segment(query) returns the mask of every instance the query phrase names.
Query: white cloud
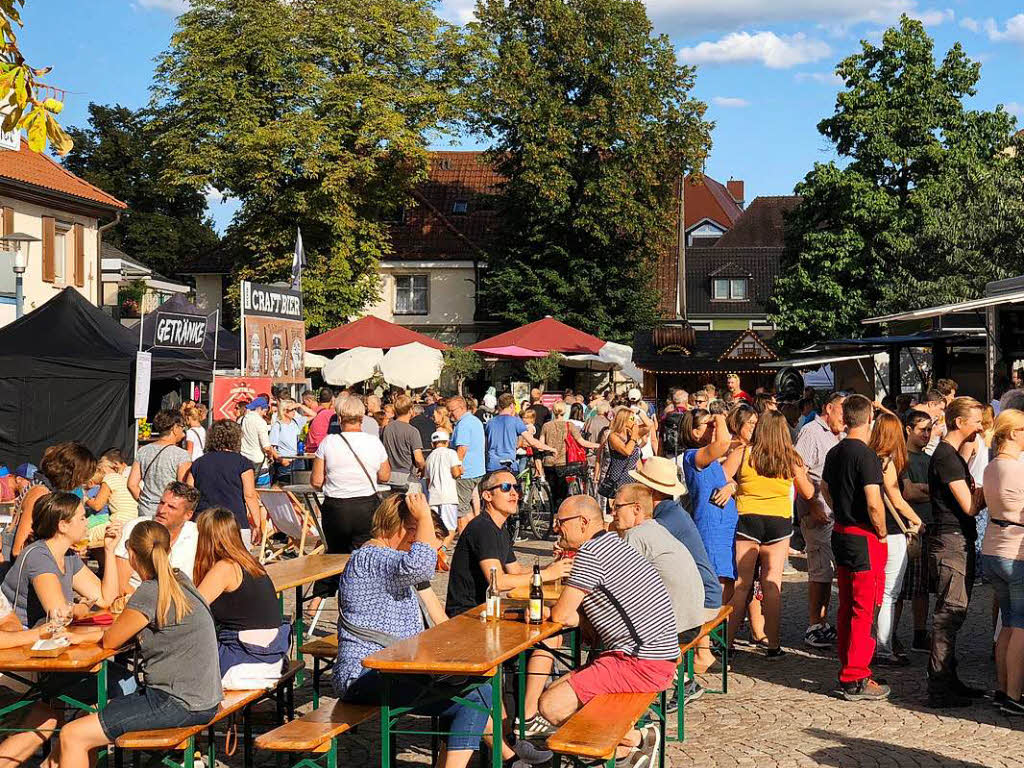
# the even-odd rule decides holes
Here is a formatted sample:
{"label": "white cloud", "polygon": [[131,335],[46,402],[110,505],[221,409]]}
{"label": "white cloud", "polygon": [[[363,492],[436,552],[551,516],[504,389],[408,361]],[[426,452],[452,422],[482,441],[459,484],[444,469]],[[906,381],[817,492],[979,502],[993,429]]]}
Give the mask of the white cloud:
{"label": "white cloud", "polygon": [[1014,101],[1006,103],[1003,105],[1006,111],[1019,117],[1024,117],[1024,104]]}
{"label": "white cloud", "polygon": [[189,6],[188,0],[139,0],[139,4],[144,8],[154,9],[163,11],[177,15],[186,11]]}
{"label": "white cloud", "polygon": [[898,19],[900,13],[914,11],[918,6],[917,0],[770,0],[649,0],[645,0],[650,14],[659,26],[666,26],[689,32],[732,28],[743,26],[791,22],[814,22],[830,25],[847,25],[861,22],[890,23]]}
{"label": "white cloud", "polygon": [[714,42],[705,41],[691,47],[683,47],[677,53],[681,62],[692,64],[715,64],[749,62],[759,62],[770,69],[784,69],[825,58],[831,54],[831,48],[822,41],[810,38],[802,33],[790,35],[777,35],[773,32],[763,31],[755,33],[739,32],[731,33]]}
{"label": "white cloud", "polygon": [[711,100],[714,105],[725,108],[741,108],[749,106],[750,102],[746,99],[735,97],[714,96]]}
{"label": "white cloud", "polygon": [[475,0],[443,0],[438,9],[438,13],[440,17],[454,24],[463,25],[475,19]]}
{"label": "white cloud", "polygon": [[954,20],[955,14],[952,8],[941,9],[917,10],[910,12],[910,16],[919,20],[926,26],[937,26]]}
{"label": "white cloud", "polygon": [[972,32],[976,33],[980,31],[981,27],[980,23],[976,19],[969,17],[965,17],[960,20],[960,26]]}
{"label": "white cloud", "polygon": [[806,82],[810,81],[826,85],[831,85],[842,86],[846,83],[843,79],[833,72],[799,72],[794,75],[794,79],[798,82]]}
{"label": "white cloud", "polygon": [[208,206],[215,206],[223,204],[228,198],[211,185],[207,185],[203,192]]}
{"label": "white cloud", "polygon": [[1001,28],[994,19],[990,18],[986,19],[982,24],[982,26],[989,39],[998,42],[1012,42],[1024,44],[1024,12],[1009,18]]}

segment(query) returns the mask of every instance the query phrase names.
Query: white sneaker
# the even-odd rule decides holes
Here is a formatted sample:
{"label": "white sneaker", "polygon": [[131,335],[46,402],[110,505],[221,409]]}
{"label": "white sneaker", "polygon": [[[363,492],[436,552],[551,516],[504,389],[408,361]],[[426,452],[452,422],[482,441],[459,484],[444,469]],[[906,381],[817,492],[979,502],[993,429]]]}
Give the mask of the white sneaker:
{"label": "white sneaker", "polygon": [[[554,726],[541,715],[538,713],[531,717],[526,719],[523,732],[524,738],[529,739],[537,737],[550,735],[557,730]],[[519,723],[517,718],[516,727],[516,733],[519,729]]]}

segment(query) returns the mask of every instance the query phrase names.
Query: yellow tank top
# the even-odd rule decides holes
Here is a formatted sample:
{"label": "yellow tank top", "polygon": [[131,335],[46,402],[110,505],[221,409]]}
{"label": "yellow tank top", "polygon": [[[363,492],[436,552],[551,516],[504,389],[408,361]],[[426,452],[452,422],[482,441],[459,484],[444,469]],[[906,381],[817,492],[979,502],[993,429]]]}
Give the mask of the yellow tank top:
{"label": "yellow tank top", "polygon": [[102,482],[110,488],[110,495],[107,504],[111,520],[124,523],[138,517],[138,510],[137,503],[127,487],[127,482],[123,475],[111,472],[104,475]]}
{"label": "yellow tank top", "polygon": [[750,463],[750,451],[746,450],[736,478],[737,485],[736,498],[736,505],[739,514],[756,514],[790,519],[793,511],[793,479],[773,478],[761,476]]}

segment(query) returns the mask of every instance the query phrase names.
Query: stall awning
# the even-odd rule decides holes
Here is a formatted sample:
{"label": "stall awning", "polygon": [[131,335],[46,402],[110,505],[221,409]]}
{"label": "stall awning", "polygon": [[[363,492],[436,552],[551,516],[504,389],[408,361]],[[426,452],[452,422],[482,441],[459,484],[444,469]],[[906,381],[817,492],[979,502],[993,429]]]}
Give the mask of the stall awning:
{"label": "stall awning", "polygon": [[816,367],[827,364],[869,358],[876,354],[876,351],[863,351],[858,353],[846,354],[824,355],[767,362],[761,364],[761,368],[779,369],[789,367],[799,368],[808,367]]}
{"label": "stall awning", "polygon": [[978,299],[955,303],[923,308],[906,312],[868,318],[861,321],[865,325],[896,321],[934,318],[949,314],[974,311],[1001,304],[1024,301],[1024,289]]}

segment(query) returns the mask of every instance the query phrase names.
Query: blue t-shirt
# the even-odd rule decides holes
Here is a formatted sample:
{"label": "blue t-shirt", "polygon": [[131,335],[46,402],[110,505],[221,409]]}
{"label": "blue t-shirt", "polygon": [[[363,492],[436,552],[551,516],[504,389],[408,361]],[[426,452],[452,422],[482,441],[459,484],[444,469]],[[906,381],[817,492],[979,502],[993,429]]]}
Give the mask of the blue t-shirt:
{"label": "blue t-shirt", "polygon": [[501,460],[510,460],[515,461],[519,436],[528,430],[526,425],[519,416],[501,414],[491,418],[485,426],[487,445],[486,470],[490,472],[502,469]]}
{"label": "blue t-shirt", "polygon": [[704,608],[718,608],[722,606],[721,585],[712,567],[703,542],[695,523],[679,502],[672,499],[665,499],[654,508],[654,519],[668,530],[679,541],[686,547],[693,557],[704,585],[705,597]]}
{"label": "blue t-shirt", "polygon": [[467,447],[466,453],[463,459],[463,477],[468,479],[482,477],[485,473],[485,444],[484,427],[480,420],[467,411],[455,424],[451,447],[456,450],[463,445]]}

